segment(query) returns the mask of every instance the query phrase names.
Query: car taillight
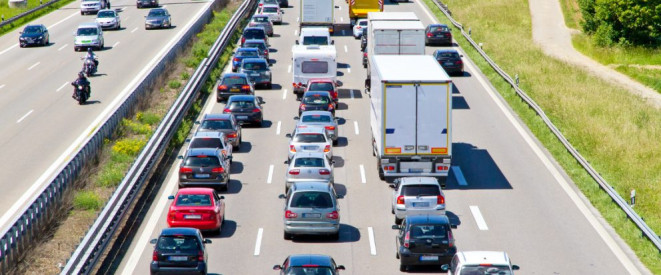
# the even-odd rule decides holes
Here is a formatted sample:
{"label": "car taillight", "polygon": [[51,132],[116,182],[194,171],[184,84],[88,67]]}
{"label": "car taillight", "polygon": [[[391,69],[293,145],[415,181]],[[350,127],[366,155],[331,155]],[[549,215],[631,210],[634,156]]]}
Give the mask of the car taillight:
{"label": "car taillight", "polygon": [[227,134],[227,137],[230,138],[235,138],[237,137],[237,133],[235,132]]}
{"label": "car taillight", "polygon": [[325,126],[325,129],[330,130],[335,130],[335,126]]}
{"label": "car taillight", "polygon": [[383,170],[388,171],[394,171],[395,169],[395,167],[391,165],[387,165],[389,166],[384,166]]}
{"label": "car taillight", "polygon": [[294,145],[290,145],[290,151],[292,152],[296,152],[295,146]]}
{"label": "car taillight", "polygon": [[432,33],[427,33],[427,37],[432,37]]}
{"label": "car taillight", "polygon": [[452,36],[451,33],[446,33],[445,36],[447,37],[451,37]]}
{"label": "car taillight", "polygon": [[324,149],[324,152],[329,152],[331,150],[331,146],[330,145],[326,145]]}
{"label": "car taillight", "polygon": [[242,37],[241,40],[242,45],[245,41],[246,40],[245,37]]}
{"label": "car taillight", "polygon": [[329,104],[328,107],[329,111],[330,110],[334,109],[333,104]]}
{"label": "car taillight", "polygon": [[332,219],[338,219],[339,217],[339,213],[337,211],[333,211],[333,212],[327,214],[326,217]]}
{"label": "car taillight", "polygon": [[191,168],[184,167],[180,167],[179,173],[184,173],[184,174],[188,173],[192,173],[193,171],[193,169]]}
{"label": "car taillight", "polygon": [[268,50],[264,50],[264,55],[268,55]]}
{"label": "car taillight", "polygon": [[403,245],[405,248],[409,248],[410,234],[410,232],[407,232],[405,236],[404,243]]}
{"label": "car taillight", "polygon": [[444,196],[440,195],[438,195],[437,198],[437,204],[445,204],[445,201]]}
{"label": "car taillight", "polygon": [[289,219],[294,218],[298,217],[297,216],[297,214],[289,210],[288,209],[285,213],[285,218]]}
{"label": "car taillight", "polygon": [[157,250],[155,250],[153,251],[152,260],[154,261],[158,261],[158,254]]}
{"label": "car taillight", "polygon": [[357,30],[358,28],[360,31],[361,27],[362,26],[357,26]]}
{"label": "car taillight", "polygon": [[233,59],[234,62],[239,62],[239,58],[236,57],[234,58]]}
{"label": "car taillight", "polygon": [[222,167],[217,167],[219,168],[214,168],[212,169],[212,173],[222,173],[224,172],[224,168]]}
{"label": "car taillight", "polygon": [[290,175],[298,175],[300,174],[300,170],[298,169],[291,169],[289,172]]}
{"label": "car taillight", "polygon": [[243,85],[241,89],[248,90],[250,89],[250,86],[248,85]]}
{"label": "car taillight", "polygon": [[319,172],[320,175],[329,175],[330,173],[331,172],[327,169],[320,169]]}
{"label": "car taillight", "polygon": [[437,171],[442,171],[449,170],[449,167],[442,165],[438,165],[436,168]]}
{"label": "car taillight", "polygon": [[262,111],[258,108],[255,108],[251,111],[254,113],[258,113]]}
{"label": "car taillight", "polygon": [[201,262],[203,262],[205,260],[204,256],[204,252],[200,250],[199,252],[198,250],[198,255],[197,260]]}
{"label": "car taillight", "polygon": [[400,205],[404,205],[405,203],[405,197],[402,195],[401,195],[397,197],[397,204]]}
{"label": "car taillight", "polygon": [[300,108],[301,110],[305,110],[306,109],[305,104],[300,104]]}
{"label": "car taillight", "polygon": [[459,60],[455,62],[455,65],[461,65],[463,62],[460,60]]}
{"label": "car taillight", "polygon": [[223,108],[223,113],[231,113],[230,109],[226,108],[224,110]]}
{"label": "car taillight", "polygon": [[226,90],[227,88],[227,86],[225,85],[219,85],[218,88],[218,90]]}
{"label": "car taillight", "polygon": [[366,57],[367,57],[367,52],[364,52],[363,56]]}
{"label": "car taillight", "polygon": [[449,243],[449,247],[453,247],[454,245],[454,241],[452,232],[448,230],[448,237]]}

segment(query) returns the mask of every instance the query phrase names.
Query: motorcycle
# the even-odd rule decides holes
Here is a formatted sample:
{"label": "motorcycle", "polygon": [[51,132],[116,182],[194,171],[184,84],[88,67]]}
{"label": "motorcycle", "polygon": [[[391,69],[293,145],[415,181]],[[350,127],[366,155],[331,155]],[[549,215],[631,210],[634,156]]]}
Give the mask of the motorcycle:
{"label": "motorcycle", "polygon": [[86,87],[83,85],[77,84],[79,85],[75,85],[74,89],[76,90],[74,92],[75,96],[74,100],[75,98],[78,102],[80,106],[81,105],[85,104],[88,99],[89,95],[86,90]]}
{"label": "motorcycle", "polygon": [[95,59],[89,58],[82,58],[80,59],[84,59],[83,68],[83,72],[87,75],[85,76],[89,77],[95,74],[97,70],[96,62]]}

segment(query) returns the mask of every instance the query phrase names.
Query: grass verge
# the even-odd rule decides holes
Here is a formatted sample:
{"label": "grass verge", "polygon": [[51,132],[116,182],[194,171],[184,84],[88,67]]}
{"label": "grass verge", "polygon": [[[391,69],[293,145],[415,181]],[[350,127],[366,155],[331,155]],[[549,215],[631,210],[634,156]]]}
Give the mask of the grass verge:
{"label": "grass verge", "polygon": [[[473,40],[484,43],[483,49],[509,74],[519,74],[522,88],[541,106],[556,125],[580,152],[623,197],[628,197],[630,189],[636,189],[638,201],[635,209],[657,233],[661,231],[661,184],[660,163],[661,151],[657,141],[661,139],[661,111],[654,109],[637,97],[579,69],[545,55],[532,40],[531,21],[527,0],[511,1],[506,0],[476,1],[445,0],[445,4],[452,8],[453,17],[463,24],[465,28],[471,27]],[[503,97],[560,164],[582,192],[649,269],[656,274],[661,274],[661,256],[656,249],[610,198],[577,163],[546,127],[538,116],[516,95],[514,91],[482,58],[465,39],[457,37],[459,44],[479,67]],[[430,0],[423,0],[441,22],[450,23]]]}
{"label": "grass verge", "polygon": [[578,0],[559,0],[564,16],[564,20],[567,27],[572,29],[581,30],[581,24],[583,20],[579,4],[578,5]]}
{"label": "grass verge", "polygon": [[[1,36],[35,19],[47,14],[64,6],[75,1],[73,0],[60,0],[60,1],[52,5],[41,10],[24,17],[18,20],[0,28],[0,36]],[[5,20],[6,20],[16,15],[38,6],[41,4],[36,0],[28,0],[28,6],[23,9],[18,9],[8,8],[7,1],[3,0],[4,1],[0,1],[0,15],[4,15]]]}
{"label": "grass verge", "polygon": [[[59,274],[58,264],[64,264],[95,219],[99,211],[123,178],[128,169],[180,92],[178,88],[185,84],[184,75],[190,76],[202,59],[199,55],[205,55],[238,6],[238,2],[230,2],[221,12],[215,12],[212,20],[196,38],[191,48],[184,52],[169,72],[153,90],[158,92],[152,92],[146,100],[147,104],[130,119],[124,119],[121,125],[112,138],[105,141],[98,165],[92,168],[90,177],[81,176],[84,181],[79,189],[75,190],[66,215],[61,218],[61,222],[46,233],[43,242],[35,247],[17,268],[16,274]],[[220,74],[220,70],[228,61],[233,49],[229,46],[224,53],[206,86],[205,93],[193,106],[171,143],[170,146],[181,146],[190,131],[193,120],[201,110],[201,101],[212,91],[210,82]],[[176,88],[172,87],[174,82],[181,83]],[[235,33],[234,39],[238,38]]]}

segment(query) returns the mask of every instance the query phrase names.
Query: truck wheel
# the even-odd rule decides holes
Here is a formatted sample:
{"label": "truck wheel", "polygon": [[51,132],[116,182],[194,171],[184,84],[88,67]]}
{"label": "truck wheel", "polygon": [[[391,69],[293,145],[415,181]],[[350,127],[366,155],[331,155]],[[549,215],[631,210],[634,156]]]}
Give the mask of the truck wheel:
{"label": "truck wheel", "polygon": [[382,168],[381,169],[381,164],[379,160],[378,159],[377,157],[377,163],[378,175],[380,180],[385,180],[384,172]]}

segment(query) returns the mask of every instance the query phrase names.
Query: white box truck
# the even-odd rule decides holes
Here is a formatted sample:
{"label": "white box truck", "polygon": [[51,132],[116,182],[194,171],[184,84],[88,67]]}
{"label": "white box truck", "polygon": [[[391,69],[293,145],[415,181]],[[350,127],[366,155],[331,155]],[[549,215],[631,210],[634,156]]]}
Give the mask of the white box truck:
{"label": "white box truck", "polygon": [[425,26],[419,21],[375,21],[370,23],[368,28],[369,32],[368,43],[368,55],[381,55],[385,54],[394,55],[401,55],[405,54],[414,55],[425,55]]}
{"label": "white box truck", "polygon": [[367,17],[368,21],[372,22],[375,21],[421,21],[414,12],[368,12]]}
{"label": "white box truck", "polygon": [[427,176],[438,177],[444,185],[451,165],[452,147],[452,130],[451,123],[452,101],[452,80],[433,57],[428,55],[405,56],[385,55],[373,56],[373,63],[370,82],[371,89],[370,124],[372,135],[373,152],[377,159],[378,174],[381,179],[409,176]]}
{"label": "white box truck", "polygon": [[300,28],[308,26],[323,26],[329,28],[330,33],[334,33],[334,4],[333,0],[302,0],[300,7]]}
{"label": "white box truck", "polygon": [[307,84],[308,80],[315,78],[327,78],[336,81],[337,75],[337,53],[334,45],[326,46],[313,46],[297,45],[292,47],[293,79],[293,92],[296,94],[302,94],[304,91]]}

